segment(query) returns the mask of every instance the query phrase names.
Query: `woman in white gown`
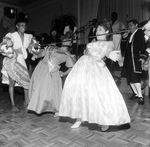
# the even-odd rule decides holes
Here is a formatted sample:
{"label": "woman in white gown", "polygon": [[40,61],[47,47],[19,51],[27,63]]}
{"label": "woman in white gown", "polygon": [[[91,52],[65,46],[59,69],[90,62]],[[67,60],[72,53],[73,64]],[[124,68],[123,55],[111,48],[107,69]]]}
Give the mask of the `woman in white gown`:
{"label": "woman in white gown", "polygon": [[[29,97],[30,101],[28,106],[27,108],[28,110],[36,112],[37,114],[41,114],[44,112],[53,112],[55,113],[54,117],[58,116],[58,114],[60,103],[62,91],[62,83],[61,76],[65,76],[69,73],[72,68],[74,64],[73,60],[68,50],[71,43],[72,42],[70,37],[67,33],[64,37],[61,49],[60,47],[53,46],[55,47],[49,47],[42,51],[38,56],[41,57],[45,57],[38,64],[35,69],[31,77],[29,88]],[[65,63],[66,67],[68,67],[67,71],[63,72],[60,71],[60,65],[61,63]]]}
{"label": "woman in white gown", "polygon": [[87,44],[86,49],[86,54],[81,57],[76,63],[71,71],[67,77],[65,82],[62,94],[60,108],[59,112],[59,116],[70,117],[74,119],[77,119],[75,123],[70,128],[78,128],[82,122],[87,121],[90,123],[96,123],[102,126],[102,131],[106,130],[112,125],[119,125],[126,124],[130,123],[130,117],[126,105],[122,96],[111,74],[104,63],[103,58],[106,56],[116,62],[119,58],[119,54],[115,51],[113,51],[114,47],[113,42],[108,40],[111,35],[103,35],[110,32],[109,27],[105,24],[99,24],[97,29],[97,33],[96,33],[98,41]]}

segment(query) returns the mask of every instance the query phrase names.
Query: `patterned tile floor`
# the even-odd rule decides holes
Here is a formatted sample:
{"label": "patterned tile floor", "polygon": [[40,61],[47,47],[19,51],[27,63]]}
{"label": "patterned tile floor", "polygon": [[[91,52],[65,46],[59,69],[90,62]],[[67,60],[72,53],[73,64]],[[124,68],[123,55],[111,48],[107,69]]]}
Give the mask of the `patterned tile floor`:
{"label": "patterned tile floor", "polygon": [[52,113],[47,113],[40,116],[26,112],[26,108],[23,104],[23,94],[19,94],[20,88],[15,94],[15,100],[18,107],[21,110],[17,112],[13,112],[12,113],[7,91],[0,92],[0,147],[150,147],[150,100],[147,96],[145,99],[146,103],[142,106],[139,106],[136,100],[131,101],[127,98],[131,96],[131,94],[123,93],[124,98],[126,103],[129,110],[130,115],[132,119],[131,128],[127,130],[116,131],[112,132],[102,132],[97,129],[95,130],[91,130],[86,126],[91,126],[86,123],[78,129],[72,130],[70,127],[74,121],[68,118],[63,120],[58,118],[54,118]]}

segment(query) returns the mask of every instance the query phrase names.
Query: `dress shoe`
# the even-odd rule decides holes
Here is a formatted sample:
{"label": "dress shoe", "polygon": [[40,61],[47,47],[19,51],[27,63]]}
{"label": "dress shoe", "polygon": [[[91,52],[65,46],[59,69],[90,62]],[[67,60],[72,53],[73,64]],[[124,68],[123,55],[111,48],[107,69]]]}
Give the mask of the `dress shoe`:
{"label": "dress shoe", "polygon": [[140,98],[135,94],[134,94],[128,99],[133,100]]}
{"label": "dress shoe", "polygon": [[101,128],[101,131],[104,132],[113,132],[118,131],[125,130],[130,128],[130,124],[128,123],[125,124],[117,126],[108,126],[108,129],[105,130]]}
{"label": "dress shoe", "polygon": [[72,129],[76,129],[79,128],[82,123],[82,121],[76,121],[71,127]]}
{"label": "dress shoe", "polygon": [[54,118],[59,117],[59,113],[57,111],[54,115]]}
{"label": "dress shoe", "polygon": [[143,97],[139,97],[138,105],[139,104],[140,105],[144,105],[145,101],[144,103],[144,98]]}
{"label": "dress shoe", "polygon": [[103,132],[107,132],[110,128],[110,126],[106,126],[102,125],[101,128],[102,133]]}

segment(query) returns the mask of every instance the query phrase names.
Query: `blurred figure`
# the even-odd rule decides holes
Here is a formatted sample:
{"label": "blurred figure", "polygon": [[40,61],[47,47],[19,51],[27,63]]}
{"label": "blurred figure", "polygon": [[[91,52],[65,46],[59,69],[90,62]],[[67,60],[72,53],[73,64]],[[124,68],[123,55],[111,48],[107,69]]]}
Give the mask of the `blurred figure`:
{"label": "blurred figure", "polygon": [[[125,26],[122,22],[118,20],[118,14],[116,12],[112,12],[111,17],[111,24],[110,22],[112,29],[113,32],[117,32],[120,31],[125,30]],[[117,34],[113,34],[113,41],[115,46],[115,50],[117,50],[121,52],[120,46],[121,40],[121,33],[115,33]],[[121,66],[122,68],[123,64],[123,59],[121,55],[120,58],[118,62],[119,66]]]}
{"label": "blurred figure", "polygon": [[147,47],[147,49],[146,49],[149,55],[149,56],[144,64],[144,70],[147,71],[148,71],[148,83],[149,91],[149,95],[148,95],[150,99],[150,20],[146,20],[148,21],[144,21],[144,23],[143,28],[145,36],[144,36],[146,41]]}
{"label": "blurred figure", "polygon": [[[67,45],[68,49],[68,54],[70,54],[70,57],[73,59],[74,63],[75,63],[77,59],[75,54],[73,54],[71,53],[72,49],[72,43],[74,38],[74,34],[72,32],[68,31],[67,33],[66,31],[66,34],[62,36],[62,41],[68,39],[66,38],[70,38],[71,42],[71,43]],[[70,68],[68,67],[67,66],[65,62],[64,62],[60,64],[61,68],[60,66],[60,71],[65,72]],[[68,75],[66,75],[62,77],[62,85],[64,85],[65,80]],[[63,42],[62,48],[65,44]]]}
{"label": "blurred figure", "polygon": [[[29,73],[30,77],[31,77],[34,70],[37,65],[41,59],[42,58],[35,59],[33,58],[33,54],[32,54],[28,52],[28,65],[29,63],[28,67],[29,65],[28,69],[29,67]],[[34,37],[36,38],[35,39],[38,44],[42,45],[42,37],[38,35]]]}
{"label": "blurred figure", "polygon": [[50,42],[49,35],[46,33],[42,33],[41,35],[40,33],[41,39],[41,44],[47,44],[45,45],[50,44]]}
{"label": "blurred figure", "polygon": [[[92,25],[90,29],[90,31],[88,35],[88,42],[92,42],[94,39],[96,42],[97,37],[96,39],[96,29],[98,25],[98,20],[96,18],[92,20],[92,24],[90,25]],[[92,36],[93,36],[93,37],[92,38]]]}
{"label": "blurred figure", "polygon": [[61,45],[61,40],[59,35],[58,37],[58,34],[57,29],[52,29],[50,34],[49,39],[50,44],[56,45],[56,46],[60,47]]}
{"label": "blurred figure", "polygon": [[77,46],[77,39],[76,41],[77,37],[77,32],[78,34],[77,29],[75,22],[73,20],[69,20],[67,24],[64,29],[64,32],[62,33],[66,34],[67,31],[68,33],[68,31],[72,33],[73,34],[73,38],[72,47],[71,53],[77,56],[78,55]]}

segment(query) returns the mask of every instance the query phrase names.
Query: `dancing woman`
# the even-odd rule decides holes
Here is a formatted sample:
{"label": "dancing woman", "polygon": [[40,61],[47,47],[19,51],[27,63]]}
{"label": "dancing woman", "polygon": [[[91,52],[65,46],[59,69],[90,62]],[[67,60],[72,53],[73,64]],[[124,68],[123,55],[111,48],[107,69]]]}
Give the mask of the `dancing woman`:
{"label": "dancing woman", "polygon": [[[62,47],[51,46],[46,48],[38,54],[36,55],[39,57],[45,57],[39,63],[36,67],[33,73],[30,81],[29,90],[29,97],[30,101],[29,104],[27,108],[28,110],[36,112],[37,114],[41,114],[44,112],[53,112],[55,113],[54,117],[56,117],[58,114],[60,103],[62,91],[62,82],[61,77],[67,75],[73,67],[74,63],[71,56],[69,51],[68,50],[71,44],[72,44],[72,40],[71,35],[68,35],[68,32],[63,38]],[[65,62],[66,67],[68,67],[68,70],[64,72],[60,71],[60,64]]]}
{"label": "dancing woman", "polygon": [[28,96],[28,89],[30,80],[28,71],[27,66],[25,60],[27,57],[27,52],[26,50],[29,46],[31,42],[31,40],[33,36],[25,33],[26,27],[28,20],[25,18],[18,18],[15,23],[17,31],[16,31],[13,33],[9,33],[4,37],[3,41],[0,46],[1,52],[5,57],[3,61],[2,74],[2,83],[10,85],[9,86],[9,93],[13,111],[18,111],[18,109],[15,104],[14,99],[14,86],[16,85],[20,86],[24,88],[25,102],[25,104],[28,104],[29,101]]}
{"label": "dancing woman", "polygon": [[114,51],[114,45],[112,41],[110,41],[110,34],[109,36],[110,28],[104,22],[98,25],[96,33],[97,37],[97,42],[88,43],[86,47],[86,52],[76,63],[67,77],[64,86],[62,94],[60,107],[59,112],[59,116],[66,117],[66,116],[77,120],[70,128],[78,128],[82,122],[87,121],[90,123],[96,123],[102,126],[102,131],[107,131],[112,124],[117,126],[130,123],[130,117],[126,105],[122,96],[111,74],[107,68],[103,60],[106,55],[109,58],[114,61],[117,61],[119,58],[118,52]]}

